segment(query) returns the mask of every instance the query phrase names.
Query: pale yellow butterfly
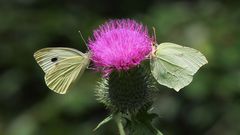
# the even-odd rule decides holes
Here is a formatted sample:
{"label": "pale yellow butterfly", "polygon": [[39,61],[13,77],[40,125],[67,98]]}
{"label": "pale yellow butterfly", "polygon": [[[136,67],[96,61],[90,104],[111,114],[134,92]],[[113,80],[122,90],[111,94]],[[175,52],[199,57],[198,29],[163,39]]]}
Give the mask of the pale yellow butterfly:
{"label": "pale yellow butterfly", "polygon": [[45,77],[44,77],[46,84],[49,88],[50,89],[57,93],[61,94],[65,94],[67,90],[68,90],[70,86],[77,78],[77,77],[81,76],[85,69],[86,69],[90,62],[90,53],[85,53],[85,54],[75,49],[62,47],[53,47],[49,48],[45,48],[41,49],[34,53],[34,57],[37,62],[43,70],[45,73]]}
{"label": "pale yellow butterfly", "polygon": [[153,57],[150,61],[152,74],[159,84],[161,84],[178,91],[184,87],[188,85],[189,85],[193,78],[193,76],[199,69],[199,68],[208,63],[208,62],[205,56],[197,50],[192,48],[182,46],[172,43],[160,43],[162,44],[158,45],[154,53]]}

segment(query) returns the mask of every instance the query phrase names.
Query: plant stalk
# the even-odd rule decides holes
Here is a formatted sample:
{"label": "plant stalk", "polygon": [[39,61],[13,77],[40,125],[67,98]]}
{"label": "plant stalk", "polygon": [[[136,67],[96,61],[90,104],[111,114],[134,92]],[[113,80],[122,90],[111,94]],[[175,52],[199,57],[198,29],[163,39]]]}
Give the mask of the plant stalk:
{"label": "plant stalk", "polygon": [[121,116],[118,114],[116,117],[116,122],[118,127],[119,133],[121,135],[126,135],[126,133],[125,133],[123,125],[121,120]]}

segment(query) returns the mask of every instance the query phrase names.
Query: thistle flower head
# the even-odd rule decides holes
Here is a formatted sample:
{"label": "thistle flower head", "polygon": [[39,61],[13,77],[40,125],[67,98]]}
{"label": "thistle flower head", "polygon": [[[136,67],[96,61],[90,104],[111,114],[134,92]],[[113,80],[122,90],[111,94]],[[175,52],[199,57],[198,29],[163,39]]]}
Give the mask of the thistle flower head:
{"label": "thistle flower head", "polygon": [[138,65],[148,56],[152,49],[152,40],[148,34],[147,28],[133,20],[127,19],[118,19],[114,20],[111,20],[107,22],[94,31],[94,37],[89,41],[89,45],[92,56],[91,58],[95,65],[97,70],[100,70],[106,73],[110,73],[113,70],[127,70]]}

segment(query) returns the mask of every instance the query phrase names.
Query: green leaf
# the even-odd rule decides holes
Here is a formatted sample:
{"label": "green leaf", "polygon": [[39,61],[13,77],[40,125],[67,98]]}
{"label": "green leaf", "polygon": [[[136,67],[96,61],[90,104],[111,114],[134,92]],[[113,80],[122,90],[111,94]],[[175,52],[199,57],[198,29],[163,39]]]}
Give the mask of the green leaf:
{"label": "green leaf", "polygon": [[172,88],[177,91],[186,86],[189,85],[193,78],[193,75],[197,72],[200,67],[204,65],[208,62],[204,55],[197,50],[192,48],[186,47],[181,46],[173,43],[163,43],[157,46],[157,47],[154,55],[150,61],[151,70],[152,74],[159,84],[161,84],[170,88]]}
{"label": "green leaf", "polygon": [[107,117],[102,121],[101,121],[93,131],[95,131],[103,125],[107,123],[111,120],[113,119],[113,115],[111,115]]}
{"label": "green leaf", "polygon": [[163,135],[163,133],[162,133],[157,129],[156,128],[157,134],[155,135]]}
{"label": "green leaf", "polygon": [[137,121],[139,122],[134,122],[133,125],[131,133],[133,135],[163,135],[162,133],[149,122],[143,121]]}
{"label": "green leaf", "polygon": [[146,111],[142,111],[144,112],[140,112],[136,115],[131,117],[131,120],[127,121],[128,123],[126,127],[129,130],[127,130],[129,134],[134,135],[163,135],[157,128],[152,125],[152,123],[151,123],[154,118],[159,117],[155,114],[149,113]]}

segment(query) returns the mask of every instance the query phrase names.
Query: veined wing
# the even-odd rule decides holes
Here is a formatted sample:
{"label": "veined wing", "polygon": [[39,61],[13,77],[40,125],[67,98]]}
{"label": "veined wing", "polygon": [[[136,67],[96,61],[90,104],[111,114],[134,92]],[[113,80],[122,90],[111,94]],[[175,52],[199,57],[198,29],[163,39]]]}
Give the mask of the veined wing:
{"label": "veined wing", "polygon": [[38,63],[45,73],[45,81],[48,87],[52,90],[58,93],[62,94],[66,93],[67,90],[72,83],[79,76],[83,73],[85,69],[88,65],[90,61],[89,58],[89,53],[85,54],[77,50],[70,48],[57,47],[53,47],[51,48],[45,48],[41,49],[35,53],[34,52],[34,57]]}

